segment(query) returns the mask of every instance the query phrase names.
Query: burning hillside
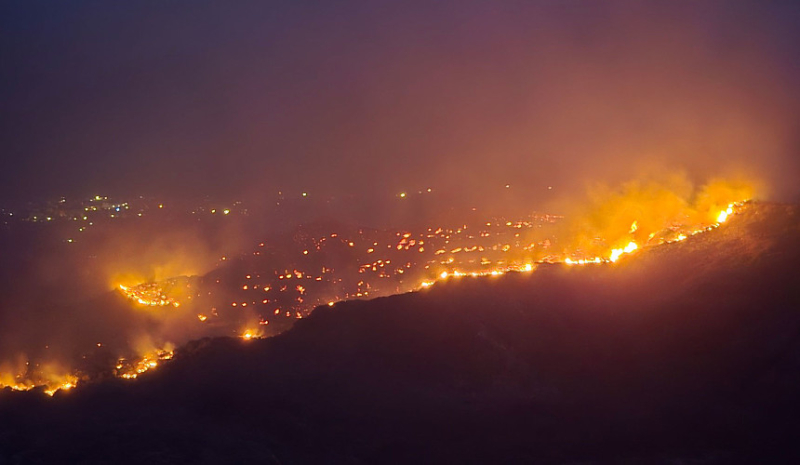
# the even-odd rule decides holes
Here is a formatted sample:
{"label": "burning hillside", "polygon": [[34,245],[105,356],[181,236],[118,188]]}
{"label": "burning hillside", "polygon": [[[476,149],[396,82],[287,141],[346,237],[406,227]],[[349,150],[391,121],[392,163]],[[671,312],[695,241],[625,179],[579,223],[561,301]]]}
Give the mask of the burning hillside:
{"label": "burning hillside", "polygon": [[[797,267],[800,263],[800,208],[751,201],[721,226],[673,244],[642,248],[627,260],[587,267],[543,264],[535,273],[507,273],[495,279],[452,279],[423,291],[364,302],[354,301],[322,306],[284,335],[243,344],[232,338],[203,340],[176,351],[175,361],[126,388],[116,382],[93,384],[43,404],[19,403],[25,393],[7,397],[0,410],[9,421],[0,431],[3,454],[34,453],[44,461],[57,457],[65,443],[78,448],[82,457],[116,461],[122,449],[133,462],[169,453],[191,458],[197,439],[208,445],[202,456],[222,460],[234,443],[239,458],[280,462],[404,462],[427,459],[527,462],[558,462],[594,460],[742,462],[788,460],[799,427],[796,401],[800,324]],[[84,437],[114,438],[114,446],[86,449]],[[132,422],[149,425],[144,436],[124,440]],[[59,414],[82,427],[60,426]],[[41,430],[40,420],[53,427]]]}
{"label": "burning hillside", "polygon": [[15,389],[29,389],[42,384],[48,392],[74,387],[77,381],[111,377],[135,378],[172,357],[172,348],[197,337],[235,335],[249,339],[280,334],[297,320],[308,316],[314,308],[344,300],[386,296],[427,288],[439,281],[463,277],[495,277],[510,272],[533,272],[542,264],[591,265],[612,265],[626,256],[710,232],[749,209],[753,188],[741,183],[714,181],[696,191],[683,192],[668,183],[630,183],[601,194],[593,193],[587,207],[568,216],[535,213],[520,219],[492,217],[454,225],[433,225],[420,230],[378,230],[341,225],[303,226],[286,237],[262,241],[236,256],[222,256],[214,270],[202,277],[178,277],[141,283],[119,284],[118,291],[130,304],[117,310],[123,319],[121,332],[111,332],[101,326],[97,328],[97,339],[80,352],[83,368],[67,368],[57,377],[48,358],[20,358],[16,363],[3,365],[0,382]]}
{"label": "burning hillside", "polygon": [[191,289],[191,284],[187,278],[172,278],[161,281],[137,284],[132,286],[118,285],[119,289],[123,295],[132,301],[145,306],[168,306],[179,307],[181,296],[185,295],[188,299],[192,296],[188,294]]}
{"label": "burning hillside", "polygon": [[797,309],[797,208],[800,197],[797,116],[800,111],[800,10],[794,1],[569,1],[263,2],[156,2],[8,2],[1,10],[0,242],[0,463],[434,463],[729,462],[747,443],[784,442],[796,429],[800,409],[779,408],[800,390]]}

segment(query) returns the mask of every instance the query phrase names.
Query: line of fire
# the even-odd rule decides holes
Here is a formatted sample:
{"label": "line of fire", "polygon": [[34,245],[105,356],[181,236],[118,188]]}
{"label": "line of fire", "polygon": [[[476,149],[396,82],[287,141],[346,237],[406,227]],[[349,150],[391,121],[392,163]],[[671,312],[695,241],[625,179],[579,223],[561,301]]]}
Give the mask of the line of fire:
{"label": "line of fire", "polygon": [[[490,217],[454,225],[431,225],[425,228],[384,230],[364,227],[305,225],[279,240],[262,240],[233,255],[220,256],[210,271],[202,275],[176,276],[150,281],[116,283],[116,293],[127,301],[130,311],[159,320],[171,320],[179,328],[193,327],[192,336],[232,336],[247,341],[279,334],[320,306],[333,306],[342,300],[365,299],[425,290],[439,282],[462,278],[491,279],[510,272],[531,273],[543,266],[624,266],[625,257],[656,247],[665,247],[714,231],[748,208],[752,201],[735,189],[701,207],[687,206],[669,215],[655,214],[648,205],[626,206],[597,222],[585,216],[575,223],[568,215],[536,213],[520,218]],[[40,389],[51,396],[97,378],[85,370],[26,360],[21,369],[0,371],[0,386],[16,390]],[[173,359],[187,341],[185,335],[172,337],[168,331],[137,348],[116,356],[109,376],[133,380]],[[97,349],[103,349],[104,341],[97,341]]]}

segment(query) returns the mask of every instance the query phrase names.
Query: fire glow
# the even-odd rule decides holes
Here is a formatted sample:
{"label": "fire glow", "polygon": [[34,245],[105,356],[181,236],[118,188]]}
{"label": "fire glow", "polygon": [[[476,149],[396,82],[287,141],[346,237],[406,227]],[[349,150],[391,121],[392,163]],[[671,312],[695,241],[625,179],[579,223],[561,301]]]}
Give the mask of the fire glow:
{"label": "fire glow", "polygon": [[124,296],[133,301],[145,306],[170,306],[177,307],[181,304],[172,297],[165,295],[163,290],[155,283],[147,283],[134,286],[128,287],[121,284],[117,287]]}
{"label": "fire glow", "polygon": [[65,391],[76,387],[78,383],[78,376],[67,373],[65,374],[52,374],[45,377],[47,379],[29,379],[22,376],[8,376],[4,374],[0,374],[0,387],[9,388],[14,391],[28,391],[38,387],[42,387],[45,394],[52,396],[58,391]]}
{"label": "fire glow", "polygon": [[[425,266],[429,277],[411,285],[411,290],[429,288],[438,282],[465,277],[498,277],[510,272],[532,273],[541,264],[561,264],[569,266],[617,266],[627,256],[657,245],[679,242],[719,227],[745,208],[747,200],[728,203],[722,210],[706,212],[704,217],[717,219],[705,224],[670,224],[651,227],[648,222],[638,218],[626,221],[614,238],[594,237],[593,243],[605,244],[605,249],[589,256],[582,247],[550,253],[542,259],[496,260],[454,259],[455,255],[469,257],[489,249],[479,244],[445,248],[438,250],[429,249],[428,253],[437,260]],[[180,293],[192,286],[173,278],[168,282],[151,282],[128,286],[119,284],[118,291],[133,303],[147,307],[180,307],[180,297],[192,298]],[[0,372],[0,386],[22,391],[44,386],[43,391],[51,395],[60,390],[75,388],[80,378],[75,372],[36,377],[23,375],[24,369],[17,370]],[[147,349],[131,359],[119,357],[113,374],[122,379],[134,379],[172,359],[175,352],[171,348]],[[422,246],[445,232],[431,229],[425,238],[413,239],[411,233],[398,234],[399,242],[388,249],[400,251],[423,251]],[[245,328],[238,333],[239,338],[247,341],[264,337],[264,331],[260,326],[269,323],[265,318],[258,326]],[[322,276],[313,276],[296,269],[280,274],[280,280],[301,279],[320,280]],[[368,296],[368,289],[343,297],[326,295],[319,305],[333,306],[337,300]],[[392,261],[383,257],[367,265],[370,271],[383,274]],[[242,284],[244,290],[257,290],[263,294],[273,289],[267,283]],[[195,322],[203,324],[216,316],[216,309],[208,313],[196,314]],[[308,292],[304,285],[283,286],[296,290],[300,304]],[[274,314],[302,318],[301,313],[278,308]],[[520,245],[501,243],[496,252],[505,254]],[[525,226],[522,222],[506,222],[505,227],[518,230]],[[370,243],[368,253],[376,254],[377,244]],[[247,283],[253,282],[256,276],[247,274]],[[401,267],[399,272],[408,275],[409,269]],[[269,299],[260,299],[261,304],[271,304]],[[239,307],[245,307],[248,302],[239,302]],[[348,241],[349,247],[353,247],[353,241]]]}
{"label": "fire glow", "polygon": [[116,369],[116,375],[124,379],[135,379],[142,374],[158,367],[160,363],[170,360],[174,357],[174,351],[170,349],[165,348],[146,353],[138,359],[130,361],[125,359],[121,359],[117,362]]}
{"label": "fire glow", "polygon": [[[548,260],[522,266],[514,265],[503,267],[498,267],[491,270],[483,270],[478,272],[457,270],[441,272],[436,279],[421,282],[417,289],[427,289],[438,281],[467,276],[475,277],[488,276],[498,276],[510,272],[529,272],[535,270],[536,266],[543,263],[573,265],[593,265],[618,262],[623,256],[632,254],[641,248],[635,241],[631,240],[624,246],[612,249],[604,256],[598,256],[587,258],[572,258],[569,253],[562,257],[548,257]],[[678,232],[672,231],[675,237],[667,239],[663,237],[654,242],[645,244],[647,247],[683,241],[690,237],[715,229],[728,220],[730,216],[744,208],[749,200],[732,202],[723,210],[716,215],[717,222],[706,225],[696,226],[692,228],[675,228]],[[634,220],[629,229],[629,235],[639,231],[638,221]],[[656,236],[655,232],[649,234],[648,238],[652,239]]]}
{"label": "fire glow", "polygon": [[241,333],[240,337],[245,340],[248,340],[259,339],[263,337],[263,331],[256,329],[246,329]]}

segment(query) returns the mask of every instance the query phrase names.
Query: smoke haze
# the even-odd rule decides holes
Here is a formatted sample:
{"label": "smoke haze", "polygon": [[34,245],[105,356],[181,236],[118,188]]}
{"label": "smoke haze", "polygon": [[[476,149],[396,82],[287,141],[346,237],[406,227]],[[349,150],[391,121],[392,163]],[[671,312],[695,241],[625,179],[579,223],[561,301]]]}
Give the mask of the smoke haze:
{"label": "smoke haze", "polygon": [[[26,359],[52,360],[56,365],[38,371],[57,373],[72,360],[107,347],[111,358],[131,348],[140,354],[223,330],[204,323],[218,302],[209,287],[245,269],[230,264],[201,290],[210,303],[197,310],[137,308],[109,290],[177,277],[170,285],[201,300],[192,280],[209,274],[228,256],[259,256],[253,245],[305,225],[301,235],[317,234],[312,223],[340,226],[429,231],[405,243],[381,244],[383,250],[420,250],[436,228],[522,224],[535,212],[565,215],[557,238],[538,228],[487,246],[524,266],[554,257],[609,260],[611,251],[670,240],[712,223],[731,203],[751,198],[795,201],[800,196],[798,144],[800,9],[796,2],[703,1],[415,2],[120,2],[79,1],[46,6],[23,1],[0,8],[0,148],[0,209],[39,200],[93,198],[98,194],[125,199],[162,199],[141,218],[110,223],[87,232],[68,229],[86,219],[61,217],[57,232],[20,221],[4,243],[0,303],[0,372],[20,372]],[[227,285],[225,306],[238,312],[237,331],[266,321],[253,305],[277,305],[269,299],[232,300],[245,284],[237,274]],[[298,259],[278,251],[275,260],[258,263],[274,278],[296,276]],[[364,256],[358,264],[379,274],[388,262]],[[349,247],[336,256],[349,265],[357,263]],[[450,263],[432,260],[430,269],[447,274]],[[286,286],[302,303],[304,286]],[[479,244],[441,248],[450,255]],[[294,246],[302,240],[289,237],[275,248]],[[477,254],[472,263],[499,265]],[[321,273],[334,266],[320,258]],[[224,216],[210,213],[225,204]],[[294,315],[282,307],[274,315]],[[167,299],[154,289],[155,301]]]}
{"label": "smoke haze", "polygon": [[348,2],[336,4],[239,2],[143,3],[72,2],[42,10],[27,3],[4,6],[2,53],[2,144],[6,153],[0,195],[9,201],[44,195],[146,193],[180,196],[204,195],[253,197],[277,191],[343,194],[435,188],[454,193],[465,203],[480,203],[495,186],[511,184],[528,203],[547,200],[547,186],[576,195],[587,180],[615,183],[634,177],[642,160],[686,169],[695,182],[735,170],[765,179],[775,199],[797,198],[797,25],[800,13],[795,2],[417,2]]}

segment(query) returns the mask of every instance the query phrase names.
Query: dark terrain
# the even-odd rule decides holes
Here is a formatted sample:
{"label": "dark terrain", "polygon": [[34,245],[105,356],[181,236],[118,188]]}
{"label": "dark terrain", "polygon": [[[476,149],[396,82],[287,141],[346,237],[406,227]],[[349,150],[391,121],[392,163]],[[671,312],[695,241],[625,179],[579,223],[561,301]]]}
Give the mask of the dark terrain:
{"label": "dark terrain", "polygon": [[319,308],[281,336],[251,341],[228,338],[198,340],[178,350],[174,361],[134,382],[112,380],[85,385],[50,398],[39,392],[0,392],[0,463],[741,463],[798,463],[800,423],[800,240],[800,210],[793,206],[757,203],[719,229],[678,243],[644,250],[615,264],[581,267],[543,266],[531,274],[510,274],[497,278],[461,278],[438,284],[425,291],[367,301],[353,301]]}

